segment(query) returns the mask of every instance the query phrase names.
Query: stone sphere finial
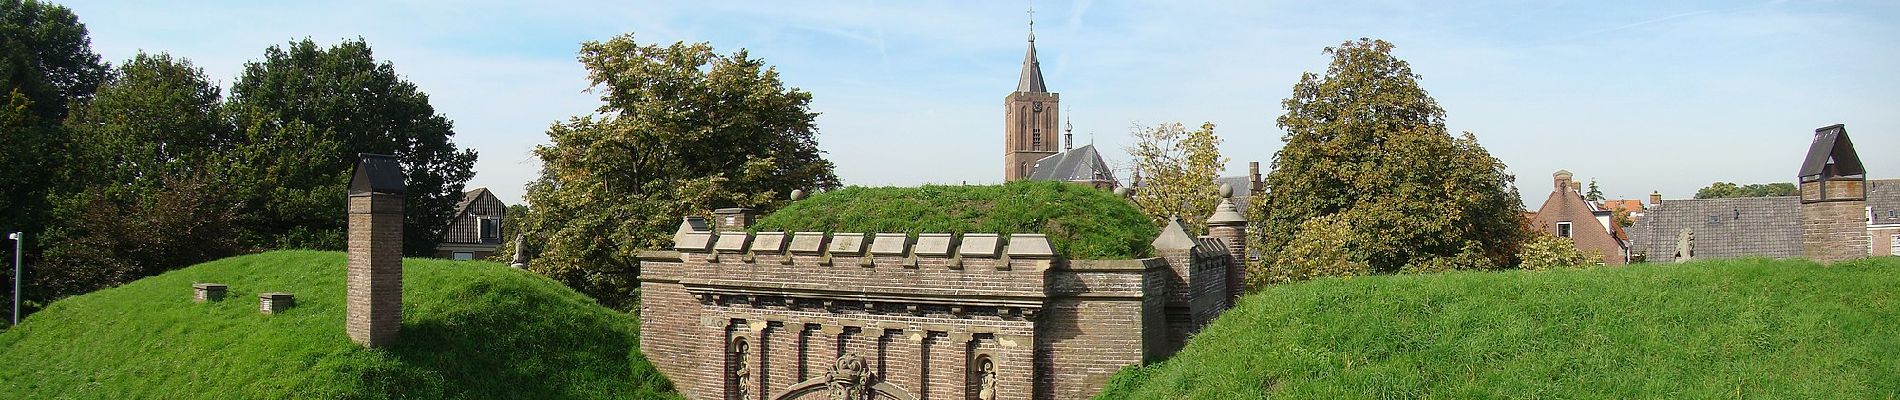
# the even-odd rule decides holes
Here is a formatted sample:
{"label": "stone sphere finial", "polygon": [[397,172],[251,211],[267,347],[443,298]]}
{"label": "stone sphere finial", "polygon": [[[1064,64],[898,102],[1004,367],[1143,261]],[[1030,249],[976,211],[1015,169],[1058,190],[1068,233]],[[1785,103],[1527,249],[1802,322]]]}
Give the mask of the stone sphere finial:
{"label": "stone sphere finial", "polygon": [[1117,187],[1113,192],[1116,196],[1121,197],[1126,197],[1130,195],[1130,190],[1126,187]]}
{"label": "stone sphere finial", "polygon": [[801,200],[805,197],[805,191],[802,189],[794,189],[790,194],[790,199],[794,201]]}
{"label": "stone sphere finial", "polygon": [[1219,187],[1219,194],[1221,198],[1228,198],[1232,197],[1233,193],[1233,189],[1232,185],[1223,183]]}

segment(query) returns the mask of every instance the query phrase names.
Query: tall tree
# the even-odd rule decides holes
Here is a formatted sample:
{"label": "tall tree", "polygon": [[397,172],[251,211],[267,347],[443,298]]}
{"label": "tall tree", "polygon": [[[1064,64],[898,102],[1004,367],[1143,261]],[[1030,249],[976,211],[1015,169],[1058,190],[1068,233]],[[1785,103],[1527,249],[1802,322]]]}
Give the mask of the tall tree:
{"label": "tall tree", "polygon": [[1301,232],[1307,220],[1338,214],[1332,224],[1351,227],[1341,250],[1376,272],[1388,273],[1446,258],[1474,261],[1460,268],[1482,268],[1488,265],[1510,265],[1526,235],[1520,220],[1521,200],[1503,163],[1484,150],[1470,132],[1455,138],[1444,128],[1444,111],[1420,86],[1409,64],[1391,55],[1393,45],[1381,40],[1361,39],[1325,49],[1333,58],[1324,75],[1306,73],[1293,88],[1293,95],[1282,102],[1288,111],[1276,121],[1286,131],[1284,147],[1275,155],[1273,170],[1266,178],[1269,191],[1256,206],[1256,234],[1267,261],[1257,276],[1285,276],[1271,271],[1278,264],[1292,266],[1307,261],[1281,254],[1291,241],[1303,240],[1302,235],[1328,233],[1315,240],[1337,240],[1338,232]]}
{"label": "tall tree", "polygon": [[[267,49],[263,61],[249,62],[232,88],[229,109],[248,140],[237,145],[263,149],[256,151],[280,155],[302,153],[310,158],[286,158],[282,160],[312,165],[291,167],[318,176],[340,177],[349,171],[358,153],[394,154],[402,163],[407,179],[404,233],[405,254],[419,255],[432,253],[462,197],[465,182],[473,176],[474,151],[456,148],[452,123],[433,109],[426,94],[397,74],[392,63],[375,61],[370,46],[359,38],[321,49],[313,41],[306,39]],[[268,230],[251,236],[263,241],[259,245],[328,247],[342,243],[344,221],[340,206],[342,179],[325,182],[320,179],[295,186],[256,188],[245,200],[245,215],[264,216],[245,225]],[[289,145],[297,140],[334,146],[330,154],[317,154]],[[339,197],[317,205],[312,197],[333,194]],[[306,125],[312,132],[297,132],[297,124]],[[293,142],[258,142],[285,139]]]}
{"label": "tall tree", "polygon": [[716,54],[707,43],[662,46],[638,44],[630,34],[600,42],[584,43],[579,57],[603,103],[592,115],[577,116],[551,126],[547,133],[553,143],[534,149],[543,164],[541,177],[529,185],[525,198],[534,210],[521,222],[529,242],[538,250],[530,268],[565,283],[612,307],[630,306],[637,268],[636,251],[668,245],[682,215],[706,215],[713,207],[740,206],[771,209],[791,190],[832,189],[840,184],[816,144],[815,114],[809,110],[811,93],[784,86],[777,71],[742,50],[728,55]]}
{"label": "tall tree", "polygon": [[[55,187],[63,168],[60,155],[65,153],[66,139],[59,126],[65,118],[69,104],[90,98],[103,77],[106,68],[92,50],[86,28],[67,7],[31,0],[0,0],[0,211],[0,230],[27,232],[31,238],[39,233],[50,215],[49,188]],[[12,248],[0,251],[10,256]]]}
{"label": "tall tree", "polygon": [[1587,190],[1584,196],[1585,200],[1596,202],[1600,202],[1606,199],[1600,189],[1596,180],[1595,179],[1591,179],[1587,186]]}
{"label": "tall tree", "polygon": [[1220,155],[1218,148],[1220,140],[1214,133],[1215,124],[1205,121],[1198,130],[1187,132],[1181,123],[1167,123],[1152,127],[1136,126],[1131,133],[1136,142],[1127,148],[1140,172],[1143,186],[1133,192],[1134,204],[1158,226],[1164,226],[1171,217],[1180,217],[1191,233],[1206,234],[1206,220],[1213,212],[1219,201],[1217,177],[1220,170],[1227,160]]}
{"label": "tall tree", "polygon": [[100,62],[100,56],[92,51],[87,29],[69,9],[63,6],[32,0],[0,0],[0,93],[19,92],[32,102],[28,107],[38,120],[55,123],[63,120],[70,103],[80,102],[90,97],[104,78],[107,67]]}
{"label": "tall tree", "polygon": [[188,60],[161,53],[154,55],[141,52],[114,69],[93,98],[77,107],[65,124],[72,137],[68,173],[71,190],[94,189],[108,191],[108,195],[137,194],[158,186],[166,176],[208,166],[231,143],[231,129],[220,113],[221,90]]}
{"label": "tall tree", "polygon": [[41,239],[48,246],[46,261],[35,264],[35,299],[45,300],[120,284],[176,268],[236,254],[234,214],[214,170],[230,130],[218,112],[221,92],[188,60],[141,53],[113,70],[92,99],[76,105],[64,125],[71,134],[65,183],[53,193],[56,223]]}

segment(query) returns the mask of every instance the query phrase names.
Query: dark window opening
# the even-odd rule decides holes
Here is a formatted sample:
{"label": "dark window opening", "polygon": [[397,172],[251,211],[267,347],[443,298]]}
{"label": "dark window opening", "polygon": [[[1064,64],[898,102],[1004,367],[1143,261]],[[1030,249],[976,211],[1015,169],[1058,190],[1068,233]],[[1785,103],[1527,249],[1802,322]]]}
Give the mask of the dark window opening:
{"label": "dark window opening", "polygon": [[480,237],[484,240],[498,240],[500,237],[500,223],[499,219],[486,218],[480,220]]}
{"label": "dark window opening", "polygon": [[1572,237],[1572,223],[1568,222],[1559,222],[1557,225],[1557,233],[1559,237],[1567,238]]}

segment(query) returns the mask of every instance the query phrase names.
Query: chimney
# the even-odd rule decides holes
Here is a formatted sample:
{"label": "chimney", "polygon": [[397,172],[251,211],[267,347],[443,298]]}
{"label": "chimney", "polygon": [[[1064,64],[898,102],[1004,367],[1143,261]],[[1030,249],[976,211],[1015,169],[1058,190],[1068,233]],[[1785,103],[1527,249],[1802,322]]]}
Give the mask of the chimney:
{"label": "chimney", "polygon": [[741,232],[747,230],[756,220],[756,211],[750,208],[739,207],[718,209],[714,211],[715,226],[715,230],[721,232]]}
{"label": "chimney", "polygon": [[1566,170],[1559,170],[1553,174],[1553,178],[1555,190],[1560,191],[1569,190],[1573,187],[1572,182],[1573,174]]}
{"label": "chimney", "polygon": [[1649,203],[1651,206],[1660,205],[1662,202],[1662,197],[1659,191],[1653,191],[1649,196]]}
{"label": "chimney", "polygon": [[1582,183],[1577,181],[1571,181],[1571,187],[1572,191],[1578,193],[1582,193]]}
{"label": "chimney", "polygon": [[396,157],[387,155],[359,154],[359,162],[355,167],[348,187],[347,244],[348,252],[346,314],[346,334],[355,342],[369,347],[388,346],[397,340],[402,318],[402,272],[405,177]]}
{"label": "chimney", "polygon": [[1250,195],[1257,194],[1264,189],[1264,182],[1260,170],[1260,163],[1257,161],[1251,161],[1249,164],[1249,177],[1252,182]]}

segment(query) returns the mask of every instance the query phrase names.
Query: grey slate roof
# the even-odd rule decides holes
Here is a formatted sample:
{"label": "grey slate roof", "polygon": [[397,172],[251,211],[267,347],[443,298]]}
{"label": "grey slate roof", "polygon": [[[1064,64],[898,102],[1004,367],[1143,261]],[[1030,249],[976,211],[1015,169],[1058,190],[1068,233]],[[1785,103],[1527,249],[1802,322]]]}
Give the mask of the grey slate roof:
{"label": "grey slate roof", "polygon": [[1647,262],[1673,262],[1678,233],[1684,229],[1693,230],[1695,258],[1730,258],[1752,256],[1787,258],[1800,256],[1802,239],[1800,202],[1798,196],[1775,196],[1769,197],[1675,200],[1668,200],[1657,206],[1652,206],[1630,231],[1632,253],[1645,254]]}
{"label": "grey slate roof", "polygon": [[1033,31],[1029,38],[1029,46],[1024,60],[1018,87],[1016,91],[1021,92],[1042,93],[1046,93],[1047,89],[1040,69],[1035,46]]}
{"label": "grey slate roof", "polygon": [[1233,189],[1232,196],[1233,202],[1242,214],[1245,215],[1250,212],[1252,203],[1253,183],[1250,176],[1229,176],[1216,178],[1216,184],[1227,184]]}
{"label": "grey slate roof", "polygon": [[1036,162],[1028,178],[1032,180],[1092,181],[1115,181],[1114,172],[1101,157],[1093,145],[1086,145],[1072,150],[1048,156]]}
{"label": "grey slate roof", "polygon": [[1900,224],[1900,179],[1884,179],[1880,180],[1868,180],[1868,189],[1866,197],[1866,201],[1873,214],[1873,220],[1869,221],[1871,225],[1879,225]]}
{"label": "grey slate roof", "polygon": [[1837,124],[1817,129],[1813,141],[1801,168],[1800,173],[1796,176],[1805,177],[1822,175],[1826,164],[1830,162],[1836,164],[1834,173],[1841,176],[1864,175],[1865,169],[1844,129],[1844,125]]}

